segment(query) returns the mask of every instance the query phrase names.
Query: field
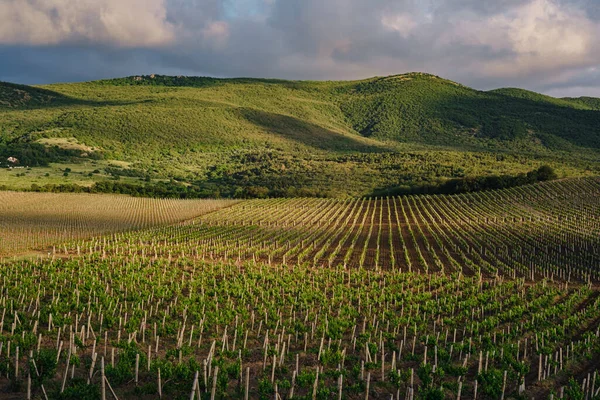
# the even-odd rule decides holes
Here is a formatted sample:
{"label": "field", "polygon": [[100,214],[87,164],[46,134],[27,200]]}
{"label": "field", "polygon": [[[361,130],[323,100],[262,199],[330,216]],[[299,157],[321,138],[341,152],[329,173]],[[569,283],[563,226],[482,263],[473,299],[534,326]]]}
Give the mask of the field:
{"label": "field", "polygon": [[[30,189],[32,185],[44,186],[45,185],[78,185],[84,187],[89,187],[95,183],[114,178],[105,171],[110,170],[115,165],[119,165],[114,161],[103,160],[95,161],[87,160],[83,161],[70,163],[51,163],[47,166],[31,168],[15,168],[11,169],[5,168],[0,169],[0,187],[10,188],[10,190],[26,190]],[[120,177],[119,181],[124,183],[139,184],[141,179],[138,177]]]}
{"label": "field", "polygon": [[[600,207],[600,181],[596,178],[552,182],[494,192],[486,192],[449,196],[410,196],[372,200],[300,199],[274,199],[243,201],[233,206],[195,219],[175,227],[159,228],[106,241],[106,252],[122,250],[124,240],[133,241],[135,252],[157,253],[165,257],[168,252],[182,254],[198,254],[218,260],[253,260],[260,262],[318,267],[366,268],[377,270],[450,274],[458,272],[471,276],[481,274],[488,276],[524,277],[528,280],[557,279],[600,280],[600,221],[596,218]],[[71,249],[86,244],[75,242],[70,245]]]}
{"label": "field", "polygon": [[149,228],[154,226],[179,222],[236,203],[228,200],[163,200],[112,195],[98,196],[82,194],[29,193],[18,192],[0,192],[0,256],[15,255],[34,250],[44,250],[53,245],[57,245],[75,238],[88,238],[96,235]]}
{"label": "field", "polygon": [[[82,226],[77,212],[68,212],[68,197],[36,198],[35,204],[64,205],[62,225],[72,237],[54,235],[52,241],[29,245],[41,255],[0,263],[2,319],[0,323],[0,389],[4,398],[49,398],[72,399],[122,398],[407,399],[596,399],[600,389],[600,178],[582,178],[548,182],[497,191],[445,196],[411,196],[368,199],[269,199],[228,202],[145,200],[124,197],[84,196],[87,216],[97,209],[104,222],[121,214],[117,207],[139,211],[130,220],[96,227],[93,220]],[[4,193],[2,217],[11,209],[14,215],[28,215],[27,200],[43,194]],[[23,225],[22,232],[40,232]],[[151,213],[159,204],[163,211]]]}

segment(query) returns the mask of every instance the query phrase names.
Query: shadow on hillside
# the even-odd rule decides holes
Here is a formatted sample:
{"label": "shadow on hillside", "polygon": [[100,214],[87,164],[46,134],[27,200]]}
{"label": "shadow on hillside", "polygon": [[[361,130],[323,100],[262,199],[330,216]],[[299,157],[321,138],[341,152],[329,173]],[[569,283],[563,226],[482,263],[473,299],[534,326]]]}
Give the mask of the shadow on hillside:
{"label": "shadow on hillside", "polygon": [[[462,149],[466,145],[478,145],[483,150],[494,150],[502,147],[512,152],[518,145],[525,149],[528,140],[535,145],[540,143],[551,149],[574,151],[573,145],[600,150],[600,112],[584,109],[595,106],[594,101],[571,101],[553,98],[519,89],[505,89],[487,92],[478,91],[444,80],[423,78],[407,80],[400,84],[389,78],[361,82],[353,86],[341,104],[341,109],[356,130],[366,136],[382,137],[404,142],[449,145]],[[487,139],[497,139],[493,143]],[[520,139],[520,144],[512,139]]]}
{"label": "shadow on hillside", "polygon": [[327,151],[342,152],[353,151],[370,153],[388,151],[387,147],[382,144],[380,145],[367,143],[360,137],[354,138],[302,120],[294,117],[247,108],[242,108],[240,112],[243,118],[252,123],[263,128],[269,132],[273,133],[285,138],[313,148]]}
{"label": "shadow on hillside", "polygon": [[10,110],[21,109],[34,109],[60,107],[77,105],[88,106],[101,106],[122,105],[136,103],[140,101],[133,102],[113,101],[96,101],[73,98],[51,90],[24,85],[15,84],[6,82],[0,82],[0,109]]}
{"label": "shadow on hillside", "polygon": [[[600,111],[572,108],[567,104],[553,103],[542,99],[538,100],[500,92],[490,92],[480,92],[478,96],[454,96],[448,99],[442,98],[436,99],[429,105],[436,111],[436,118],[449,120],[459,125],[470,129],[480,127],[500,120],[509,121],[509,125],[519,124],[523,130],[528,130],[534,133],[547,148],[559,150],[566,150],[564,141],[577,146],[600,150],[600,133],[597,128],[600,124]],[[512,127],[508,126],[509,134]],[[491,134],[497,133],[492,130]]]}

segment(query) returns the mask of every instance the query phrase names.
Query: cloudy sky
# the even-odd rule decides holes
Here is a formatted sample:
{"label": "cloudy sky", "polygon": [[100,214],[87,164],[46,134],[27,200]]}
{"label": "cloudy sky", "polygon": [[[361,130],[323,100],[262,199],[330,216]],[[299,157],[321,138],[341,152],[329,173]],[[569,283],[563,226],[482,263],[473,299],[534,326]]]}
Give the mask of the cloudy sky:
{"label": "cloudy sky", "polygon": [[600,16],[600,0],[0,0],[0,80],[27,83],[77,81],[151,73],[192,75],[270,77],[293,79],[354,79],[416,71],[430,72],[481,89],[518,86],[558,96],[600,95]]}

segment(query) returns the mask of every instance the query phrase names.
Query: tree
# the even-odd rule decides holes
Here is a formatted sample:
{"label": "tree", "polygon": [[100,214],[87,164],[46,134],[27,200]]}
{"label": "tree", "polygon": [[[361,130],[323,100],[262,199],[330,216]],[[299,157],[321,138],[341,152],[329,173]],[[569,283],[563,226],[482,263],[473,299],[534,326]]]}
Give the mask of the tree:
{"label": "tree", "polygon": [[537,171],[537,179],[540,181],[545,181],[557,179],[558,177],[554,170],[550,166],[546,165],[542,165]]}

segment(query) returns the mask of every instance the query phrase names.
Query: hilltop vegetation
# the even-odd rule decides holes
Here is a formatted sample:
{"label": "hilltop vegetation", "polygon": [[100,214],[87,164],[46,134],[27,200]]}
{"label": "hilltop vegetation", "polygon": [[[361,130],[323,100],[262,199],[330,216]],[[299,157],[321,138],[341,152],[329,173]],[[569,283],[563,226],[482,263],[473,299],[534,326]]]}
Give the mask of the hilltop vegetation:
{"label": "hilltop vegetation", "polygon": [[[1,171],[0,185],[15,187],[74,184],[89,185],[107,179],[122,180],[131,185],[194,185],[202,195],[250,197],[263,196],[329,196],[366,195],[392,188],[442,185],[450,179],[526,173],[546,164],[552,166],[560,177],[596,174],[600,171],[600,115],[597,98],[557,99],[518,89],[502,89],[484,93],[432,75],[414,73],[360,81],[326,82],[150,76],[124,78],[93,82],[32,87],[0,83],[0,166],[4,166],[7,153],[19,159],[21,165],[46,167],[43,174],[34,168],[17,177],[15,171]],[[64,163],[87,166],[78,169],[78,179],[66,180]],[[93,152],[64,147],[48,137],[74,141]],[[44,153],[43,162],[33,163],[26,155]]]}
{"label": "hilltop vegetation", "polygon": [[600,99],[596,98],[588,97],[582,97],[578,98],[566,98],[564,99],[572,102],[581,103],[593,110],[597,110],[596,111],[600,110]]}
{"label": "hilltop vegetation", "polygon": [[594,112],[591,102],[556,99],[520,89],[502,89],[489,92],[479,92],[456,83],[427,75],[411,75],[369,80],[356,85],[350,89],[354,96],[343,104],[344,111],[356,130],[366,136],[410,142],[440,143],[447,144],[458,142],[463,144],[491,139],[506,141],[528,139],[538,139],[545,147],[555,150],[564,149],[567,144],[596,149],[600,148],[600,136],[595,128],[600,122],[600,113]]}

